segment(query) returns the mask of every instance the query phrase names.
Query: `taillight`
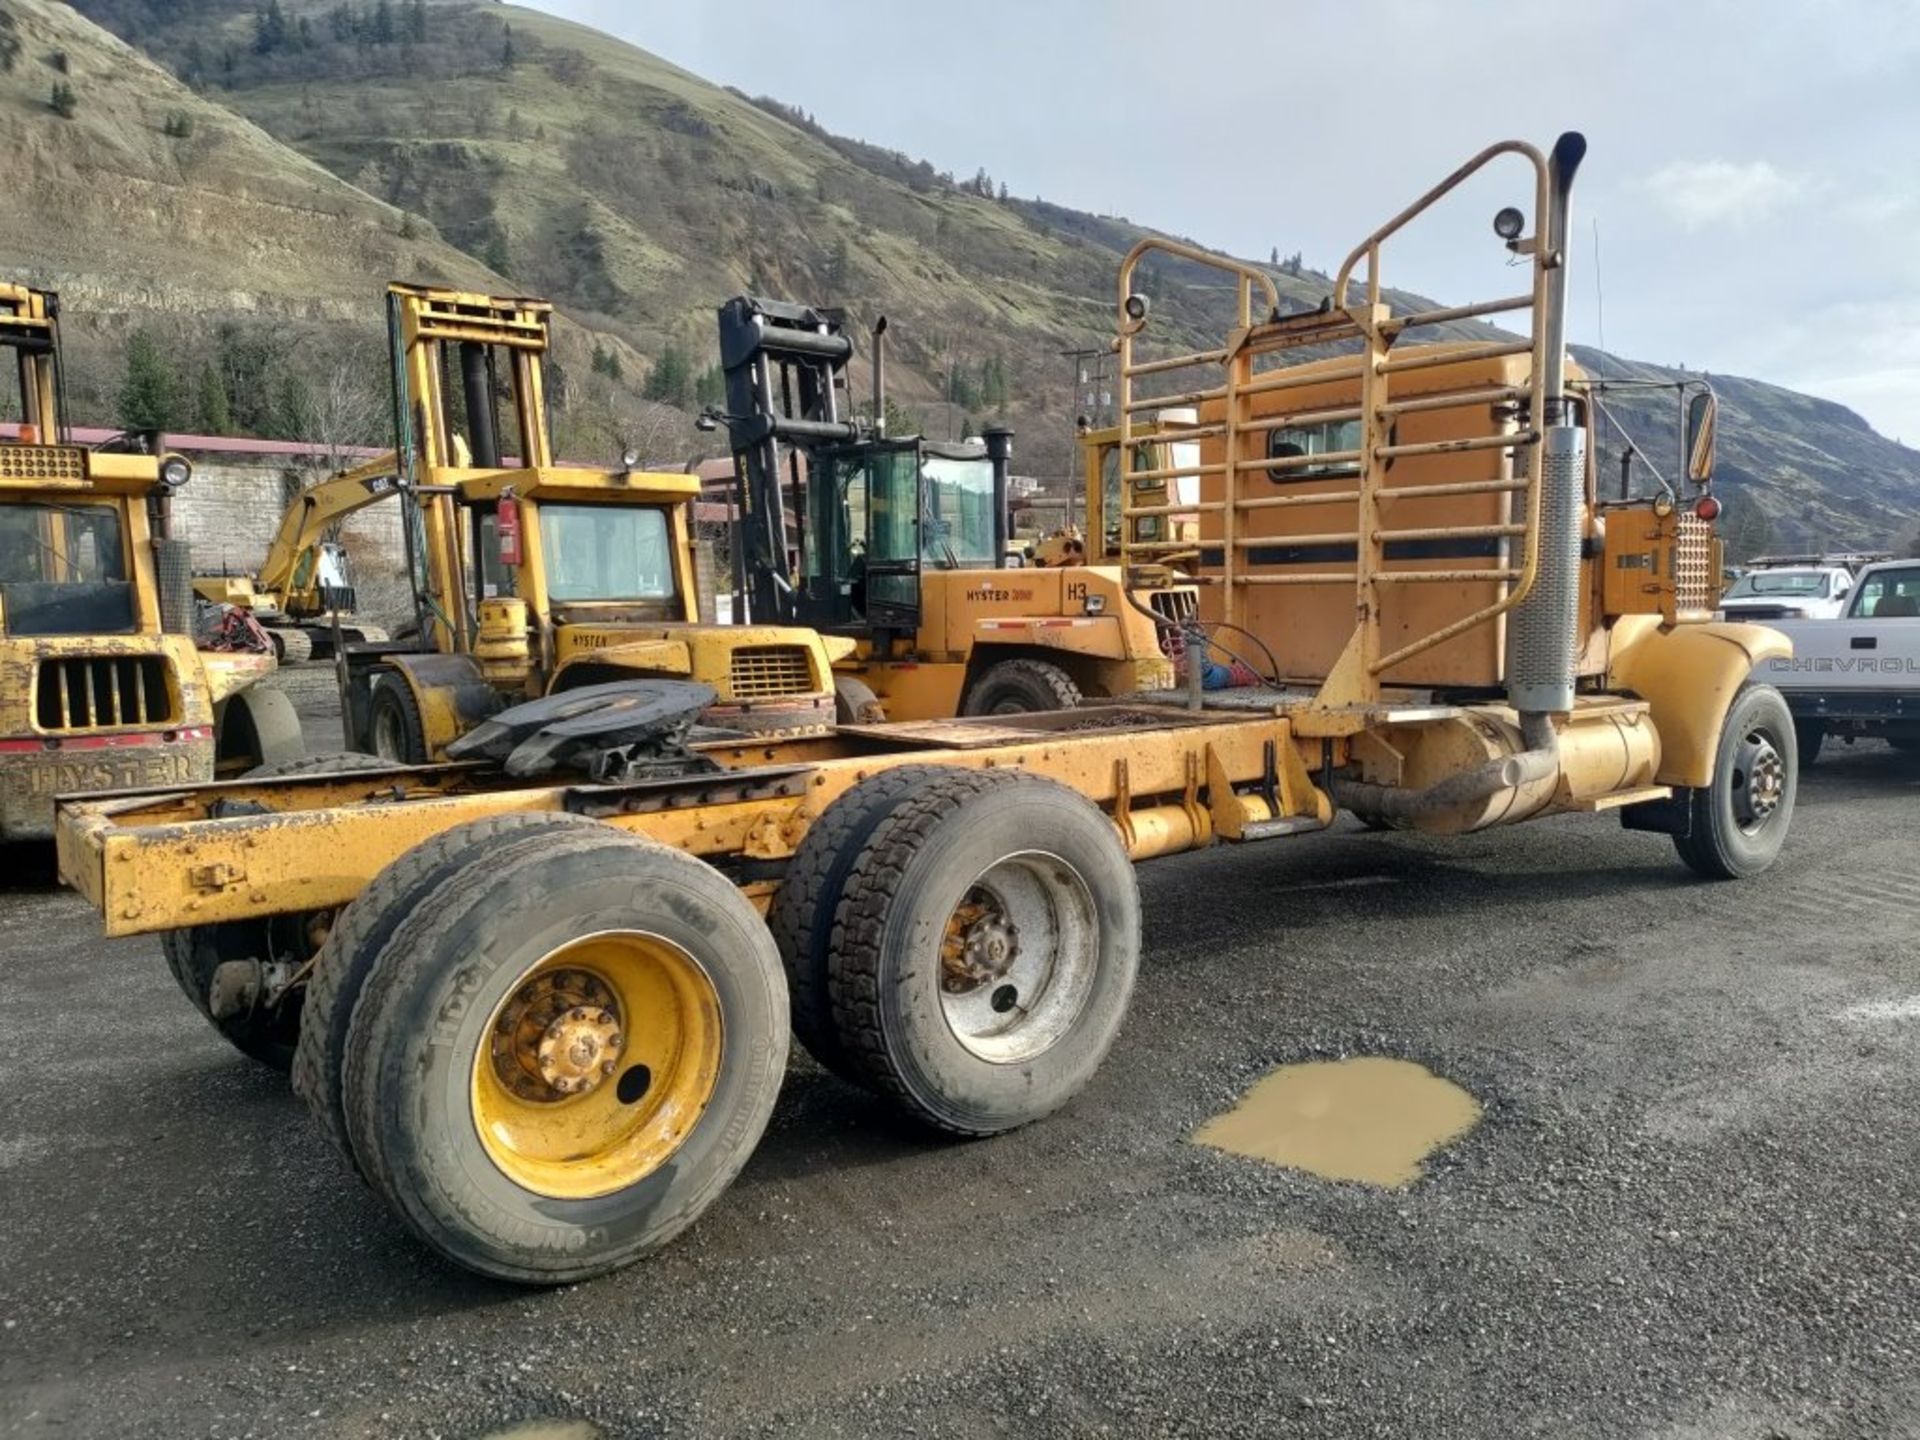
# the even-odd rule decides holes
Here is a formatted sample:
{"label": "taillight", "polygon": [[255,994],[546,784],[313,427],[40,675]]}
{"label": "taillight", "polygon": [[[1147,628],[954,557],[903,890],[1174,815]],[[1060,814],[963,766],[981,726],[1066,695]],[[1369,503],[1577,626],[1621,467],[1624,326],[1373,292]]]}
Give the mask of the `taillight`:
{"label": "taillight", "polygon": [[506,567],[518,567],[522,562],[522,537],[519,506],[516,498],[509,491],[498,500],[496,510],[496,524],[499,562]]}

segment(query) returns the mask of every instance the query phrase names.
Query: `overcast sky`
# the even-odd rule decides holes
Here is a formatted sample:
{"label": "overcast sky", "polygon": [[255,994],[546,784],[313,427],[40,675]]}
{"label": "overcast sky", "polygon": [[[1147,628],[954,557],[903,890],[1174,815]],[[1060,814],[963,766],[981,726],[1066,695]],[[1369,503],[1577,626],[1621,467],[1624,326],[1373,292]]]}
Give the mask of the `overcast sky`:
{"label": "overcast sky", "polygon": [[[1848,403],[1883,432],[1920,447],[1920,0],[1616,0],[1599,6],[1412,0],[974,0],[963,6],[907,0],[674,0],[537,0],[540,8],[606,29],[709,79],[807,108],[829,129],[886,145],[966,177],[982,166],[1014,192],[1117,215],[1262,260],[1274,246],[1330,270],[1361,236],[1489,140],[1518,136],[1546,146],[1562,128],[1584,130],[1591,146],[1575,197],[1573,338],[1638,359],[1755,376]],[[1407,236],[1385,263],[1388,282],[1454,301],[1506,293],[1486,219],[1517,187],[1489,183]],[[1604,306],[1596,300],[1595,222]]]}

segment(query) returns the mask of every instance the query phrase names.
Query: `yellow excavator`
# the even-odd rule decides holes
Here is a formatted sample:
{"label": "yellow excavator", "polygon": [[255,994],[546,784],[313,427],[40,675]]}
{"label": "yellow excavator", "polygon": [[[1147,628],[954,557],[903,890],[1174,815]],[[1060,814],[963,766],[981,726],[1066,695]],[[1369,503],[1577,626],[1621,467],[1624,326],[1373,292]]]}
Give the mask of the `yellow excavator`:
{"label": "yellow excavator", "polygon": [[285,511],[261,567],[251,575],[196,575],[194,592],[204,601],[234,606],[250,613],[270,640],[277,658],[284,662],[334,658],[337,644],[387,640],[386,631],[354,616],[356,598],[346,551],[328,532],[354,513],[397,492],[396,457],[390,451],[352,469],[335,474],[302,490]]}

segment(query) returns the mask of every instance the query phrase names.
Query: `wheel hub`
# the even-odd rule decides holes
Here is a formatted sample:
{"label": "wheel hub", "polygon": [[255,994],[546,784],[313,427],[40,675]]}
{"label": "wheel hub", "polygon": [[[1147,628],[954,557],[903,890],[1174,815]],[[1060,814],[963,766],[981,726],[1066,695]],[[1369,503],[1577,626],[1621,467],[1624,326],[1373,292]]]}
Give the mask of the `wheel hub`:
{"label": "wheel hub", "polygon": [[1737,819],[1743,827],[1756,826],[1771,818],[1779,809],[1786,793],[1786,769],[1784,759],[1767,735],[1755,733],[1746,738],[1736,759],[1733,800]]}
{"label": "wheel hub", "polygon": [[1011,970],[1020,953],[1019,932],[993,893],[976,885],[949,919],[942,945],[942,984],[947,993],[964,994],[1001,979]]}
{"label": "wheel hub", "polygon": [[600,978],[581,970],[563,970],[536,977],[516,991],[502,1008],[491,1039],[491,1061],[496,1077],[515,1095],[525,1100],[554,1102],[589,1093],[615,1075],[625,1040],[614,994]]}

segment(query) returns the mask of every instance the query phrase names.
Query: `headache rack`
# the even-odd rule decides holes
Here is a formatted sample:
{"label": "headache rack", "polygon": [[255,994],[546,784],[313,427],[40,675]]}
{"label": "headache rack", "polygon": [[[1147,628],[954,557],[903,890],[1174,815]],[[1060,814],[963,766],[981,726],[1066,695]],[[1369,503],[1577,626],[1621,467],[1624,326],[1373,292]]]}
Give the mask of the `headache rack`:
{"label": "headache rack", "polygon": [[[1354,597],[1354,631],[1336,666],[1324,677],[1314,709],[1349,710],[1378,703],[1382,676],[1396,665],[1512,610],[1528,597],[1539,573],[1546,429],[1563,338],[1549,319],[1550,264],[1542,262],[1546,218],[1553,213],[1550,160],[1534,145],[1507,141],[1482,151],[1361,242],[1341,265],[1330,300],[1317,312],[1282,315],[1274,281],[1260,270],[1174,241],[1149,237],[1129,251],[1119,275],[1118,416],[1120,451],[1126,455],[1154,412],[1172,406],[1198,406],[1201,420],[1181,437],[1205,442],[1199,462],[1136,471],[1122,497],[1121,560],[1131,574],[1194,549],[1192,541],[1136,538],[1136,519],[1197,513],[1208,530],[1208,563],[1192,579],[1221,590],[1220,617],[1242,627],[1252,586],[1350,587]],[[1382,253],[1387,241],[1469,178],[1506,154],[1531,166],[1542,239],[1514,247],[1529,263],[1531,288],[1496,300],[1393,315],[1383,296]],[[1138,265],[1155,253],[1226,273],[1237,288],[1237,323],[1218,348],[1143,358],[1138,351],[1149,318],[1133,282]],[[1380,620],[1386,587],[1494,583],[1493,600],[1387,649]],[[1352,517],[1339,529],[1286,537],[1291,546],[1353,556],[1327,568],[1278,570],[1251,553],[1271,541],[1246,534],[1250,515],[1262,510],[1335,505]],[[1440,484],[1388,486],[1386,472],[1396,458],[1481,450],[1505,452],[1513,458],[1497,477]],[[1396,395],[1396,381],[1407,374],[1510,356],[1529,359],[1527,383]],[[1503,520],[1467,525],[1417,526],[1396,522],[1395,507],[1409,500],[1475,494],[1510,495]],[[1525,334],[1395,354],[1395,342],[1418,328],[1495,316],[1524,316]],[[1396,443],[1395,421],[1404,414],[1485,407],[1486,431],[1434,442]],[[1276,458],[1267,453],[1270,431],[1359,421],[1362,441],[1354,449]],[[1388,546],[1414,556],[1456,541],[1492,542],[1498,559],[1490,568],[1446,564],[1388,567]],[[1259,398],[1342,381],[1359,385],[1358,403],[1253,411]],[[1313,479],[1305,492],[1249,494],[1242,483],[1248,475],[1351,468],[1336,486]],[[1139,482],[1169,482],[1193,478],[1200,498],[1141,503]],[[1167,394],[1158,387],[1181,374],[1222,378]]]}

